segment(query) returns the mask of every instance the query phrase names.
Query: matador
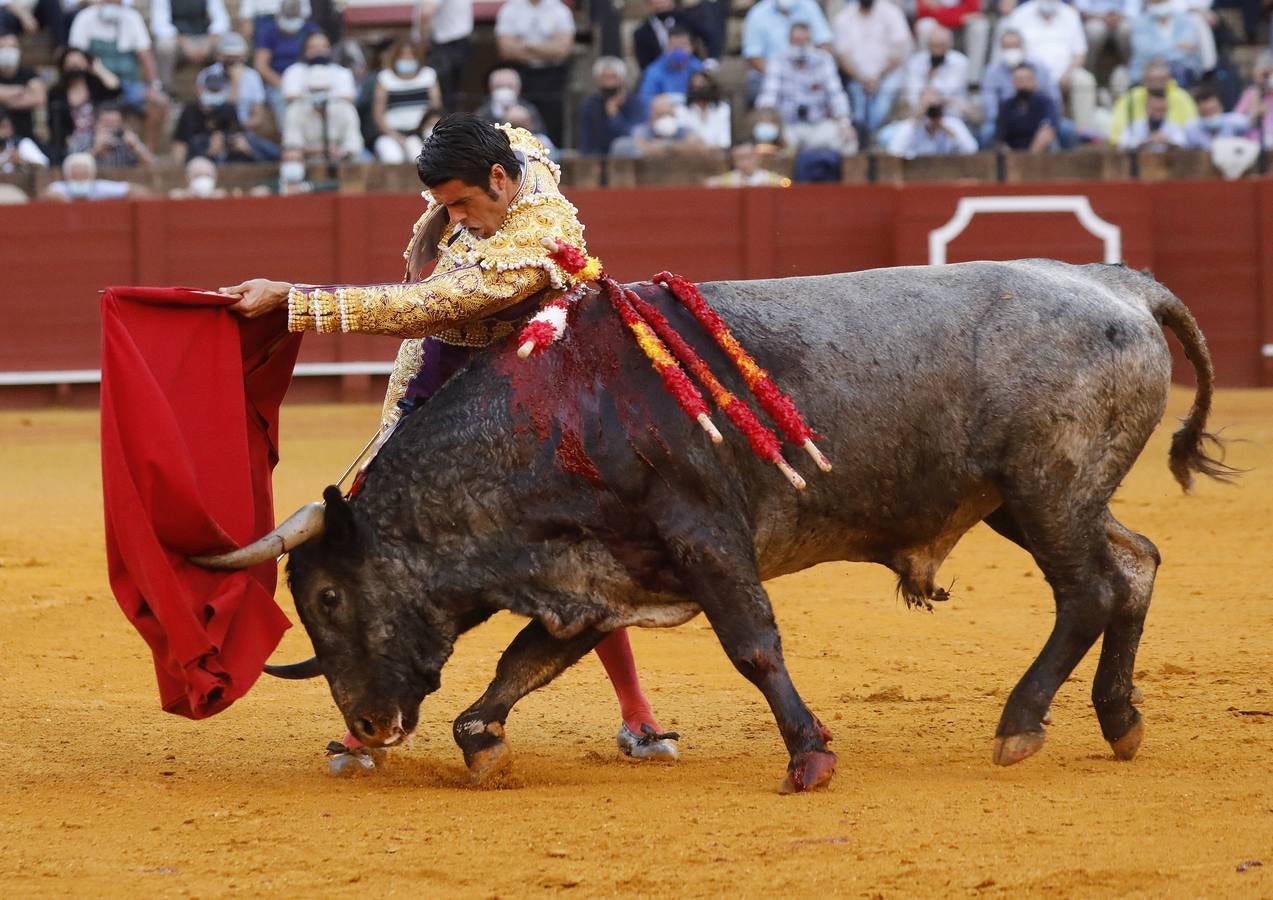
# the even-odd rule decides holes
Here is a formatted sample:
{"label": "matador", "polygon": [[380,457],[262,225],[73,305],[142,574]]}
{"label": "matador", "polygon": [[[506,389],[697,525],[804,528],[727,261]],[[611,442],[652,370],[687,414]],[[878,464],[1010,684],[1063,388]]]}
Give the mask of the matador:
{"label": "matador", "polygon": [[[405,250],[406,272],[403,282],[365,286],[303,285],[257,278],[221,290],[240,299],[230,308],[250,318],[287,305],[289,331],[378,333],[403,337],[384,402],[382,421],[387,427],[433,394],[478,351],[509,336],[570,285],[570,276],[551,259],[543,238],[556,238],[584,250],[583,228],[576,209],[559,191],[560,171],[542,144],[527,131],[506,125],[493,125],[466,114],[450,114],[439,121],[416,161],[428,203]],[[626,630],[614,631],[596,649],[618,697],[623,721],[617,736],[619,748],[628,755],[643,758],[676,759],[676,743],[663,734],[640,685]],[[356,749],[359,742],[347,733],[343,744]]]}

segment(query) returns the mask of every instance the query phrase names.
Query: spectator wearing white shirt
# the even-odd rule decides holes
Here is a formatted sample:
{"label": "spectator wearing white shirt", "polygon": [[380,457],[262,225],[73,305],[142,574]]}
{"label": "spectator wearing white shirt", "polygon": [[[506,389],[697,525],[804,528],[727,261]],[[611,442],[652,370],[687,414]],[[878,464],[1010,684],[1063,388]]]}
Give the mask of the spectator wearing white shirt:
{"label": "spectator wearing white shirt", "polygon": [[203,68],[213,59],[216,38],[230,30],[230,18],[223,0],[151,0],[150,25],[154,40],[159,76],[165,85],[172,84],[175,71],[179,64],[190,64]]}
{"label": "spectator wearing white shirt", "polygon": [[690,75],[685,104],[677,111],[681,122],[692,132],[698,135],[706,146],[725,150],[731,147],[731,105],[721,99],[719,87],[714,77],[704,69]]}
{"label": "spectator wearing white shirt", "polygon": [[98,179],[96,163],[89,153],[72,153],[67,156],[62,165],[63,179],[49,184],[45,194],[46,199],[61,201],[122,199],[131,196],[144,196],[147,192],[139,186],[126,182]]}
{"label": "spectator wearing white shirt", "polygon": [[150,34],[142,17],[136,10],[122,5],[121,0],[101,0],[81,10],[72,24],[68,41],[70,47],[89,52],[120,80],[121,102],[128,110],[144,117],[146,145],[154,149],[167,119],[168,100],[159,77]]}
{"label": "spectator wearing white shirt", "polygon": [[49,160],[33,139],[16,134],[10,114],[0,106],[0,173],[9,174],[31,168],[47,168]]}
{"label": "spectator wearing white shirt", "polygon": [[364,147],[359,118],[354,105],[356,89],[352,71],[332,62],[330,40],[319,30],[307,35],[300,60],[288,67],[282,75],[281,89],[286,105],[282,134],[284,147],[290,149],[300,148],[310,155],[328,154],[330,159],[350,159],[362,154]]}
{"label": "spectator wearing white shirt", "polygon": [[811,28],[803,24],[795,24],[791,28],[787,52],[770,59],[756,104],[757,109],[774,108],[780,115],[788,148],[794,152],[810,149],[828,149],[840,154],[856,152],[858,143],[856,133],[852,125],[848,98],[839,79],[834,57],[826,50],[812,46]]}
{"label": "spectator wearing white shirt", "polygon": [[893,129],[889,139],[887,150],[892,155],[910,159],[922,156],[943,155],[965,155],[975,153],[978,148],[977,142],[960,117],[945,113],[942,95],[933,87],[925,87],[921,92],[913,116]]}
{"label": "spectator wearing white shirt", "polygon": [[1007,19],[1007,26],[1021,32],[1028,55],[1046,67],[1054,82],[1069,101],[1072,119],[1080,131],[1090,130],[1093,125],[1096,102],[1096,77],[1084,68],[1087,56],[1087,38],[1080,15],[1076,9],[1057,0],[1030,0],[1015,9]]}
{"label": "spectator wearing white shirt", "polygon": [[442,94],[442,102],[445,109],[458,109],[458,94],[465,66],[471,53],[474,25],[473,0],[421,0],[418,9],[418,30],[421,39],[428,34],[428,64],[437,74]]}
{"label": "spectator wearing white shirt", "polygon": [[421,126],[429,109],[441,109],[442,95],[438,77],[433,69],[422,64],[424,53],[419,45],[407,39],[398,39],[384,57],[386,65],[375,77],[373,100],[373,117],[379,131],[375,144],[376,157],[382,162],[399,164],[415,158],[422,150]]}
{"label": "spectator wearing white shirt", "polygon": [[574,43],[575,27],[573,15],[561,0],[505,0],[497,15],[495,29],[498,52],[501,60],[516,67],[521,78],[523,94],[538,110],[543,122],[543,130],[556,143],[561,143],[565,96],[569,74],[569,62]]}
{"label": "spectator wearing white shirt", "polygon": [[953,49],[953,37],[949,30],[941,26],[936,26],[930,29],[926,48],[912,55],[906,66],[906,101],[913,112],[921,106],[921,95],[927,89],[931,89],[940,97],[946,113],[962,117],[966,114],[968,98],[968,61],[965,55]]}
{"label": "spectator wearing white shirt", "polygon": [[1188,140],[1184,126],[1167,120],[1168,103],[1165,96],[1158,93],[1152,93],[1146,98],[1145,115],[1133,120],[1122,133],[1119,142],[1119,149],[1154,152],[1163,152],[1172,148],[1181,148],[1187,146]]}
{"label": "spectator wearing white shirt", "polygon": [[1112,48],[1116,58],[1116,65],[1125,65],[1130,57],[1133,22],[1140,13],[1141,0],[1074,0],[1074,5],[1081,15],[1088,45],[1086,68],[1095,74],[1106,48]]}
{"label": "spectator wearing white shirt", "polygon": [[851,0],[836,17],[833,24],[834,50],[841,72],[846,79],[851,107],[864,142],[885,123],[904,84],[905,64],[914,46],[904,12],[891,0]]}

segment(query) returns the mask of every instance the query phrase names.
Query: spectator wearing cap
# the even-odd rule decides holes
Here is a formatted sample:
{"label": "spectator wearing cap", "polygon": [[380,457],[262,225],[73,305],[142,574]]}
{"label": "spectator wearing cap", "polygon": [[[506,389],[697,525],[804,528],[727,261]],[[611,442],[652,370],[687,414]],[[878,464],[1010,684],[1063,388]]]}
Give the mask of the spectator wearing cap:
{"label": "spectator wearing cap", "polygon": [[[1017,95],[1014,73],[1019,66],[1026,66],[1034,73],[1035,91],[1051,99],[1059,116],[1061,109],[1061,96],[1046,67],[1027,56],[1020,33],[1010,28],[1002,31],[998,50],[983,74],[980,97],[983,110],[982,145],[988,147],[994,143],[996,122],[1003,103]],[[1070,126],[1062,120],[1059,124],[1060,133],[1058,137],[1063,147],[1071,147],[1075,137]]]}
{"label": "spectator wearing cap", "polygon": [[332,159],[351,159],[360,155],[365,148],[359,120],[354,104],[356,90],[352,71],[332,62],[330,41],[322,31],[314,31],[306,37],[302,59],[292,64],[283,75],[281,86],[287,105],[283,128],[283,143],[286,148],[300,148],[310,155],[326,154]]}
{"label": "spectator wearing cap", "polygon": [[474,25],[473,0],[420,0],[417,10],[419,18],[419,34],[429,34],[428,51],[428,64],[437,74],[442,94],[442,106],[447,109],[459,108],[458,93],[466,64],[471,54]]}
{"label": "spectator wearing cap", "polygon": [[633,53],[642,73],[666,51],[673,29],[682,29],[693,38],[703,42],[710,57],[719,58],[720,47],[713,48],[707,31],[694,14],[678,7],[676,0],[645,0],[646,16],[633,32]]}
{"label": "spectator wearing cap", "polygon": [[102,104],[98,111],[94,132],[94,139],[91,152],[98,166],[116,168],[151,167],[154,162],[154,156],[134,130],[126,124],[121,108],[116,103]]}
{"label": "spectator wearing cap", "polygon": [[198,97],[184,107],[174,130],[172,148],[174,159],[180,163],[192,157],[205,157],[219,163],[234,162],[273,161],[280,157],[277,147],[243,128],[232,100],[229,81],[225,73],[217,68],[208,68],[197,79]]}
{"label": "spectator wearing cap", "polygon": [[1252,84],[1245,89],[1233,110],[1248,117],[1251,136],[1261,141],[1263,148],[1273,150],[1273,50],[1263,52],[1257,60],[1254,69],[1254,78]]}
{"label": "spectator wearing cap", "polygon": [[49,145],[54,161],[61,161],[68,153],[89,151],[92,147],[97,107],[118,96],[120,83],[118,78],[96,59],[86,52],[72,48],[64,48],[58,60],[58,79],[48,91],[47,120],[50,136]]}
{"label": "spectator wearing cap", "polygon": [[257,21],[255,44],[254,67],[264,82],[268,102],[281,129],[284,122],[287,104],[282,89],[282,74],[302,57],[302,52],[308,37],[319,30],[317,25],[308,19],[301,0],[281,0],[277,16],[267,16]]}
{"label": "spectator wearing cap", "polygon": [[178,64],[188,64],[203,69],[213,60],[216,40],[230,30],[230,19],[223,0],[151,0],[150,26],[153,35],[160,80],[165,84],[171,84]]}
{"label": "spectator wearing cap", "polygon": [[20,47],[16,34],[0,35],[0,108],[8,111],[11,128],[19,138],[34,138],[33,111],[46,103],[47,95],[44,83],[35,70],[22,64]]}
{"label": "spectator wearing cap", "polygon": [[666,50],[644,70],[641,81],[640,96],[643,103],[648,104],[655,95],[666,94],[678,95],[683,101],[688,89],[690,76],[703,69],[703,64],[693,53],[690,32],[677,25],[669,33]]}
{"label": "spectator wearing cap", "polygon": [[569,60],[574,47],[575,27],[573,14],[561,0],[504,0],[498,11],[494,28],[499,56],[502,61],[515,67],[520,76],[525,97],[537,108],[545,132],[554,142],[561,143],[565,96],[569,74]]}
{"label": "spectator wearing cap", "polygon": [[264,82],[259,73],[247,63],[248,55],[247,41],[238,33],[231,31],[220,37],[217,48],[218,60],[200,73],[199,79],[210,77],[214,73],[219,73],[227,79],[230,103],[233,107],[240,124],[248,133],[259,134],[267,125],[267,97]]}
{"label": "spectator wearing cap", "polygon": [[1039,90],[1035,70],[1022,62],[1012,72],[1014,94],[1001,102],[996,118],[995,145],[1009,150],[1038,153],[1050,150],[1056,142],[1060,131],[1060,118],[1054,98]]}
{"label": "spectator wearing cap", "polygon": [[68,42],[71,47],[90,52],[121,81],[121,102],[126,109],[144,117],[146,142],[149,147],[157,146],[158,138],[166,120],[169,104],[163,84],[159,79],[149,31],[140,13],[118,0],[101,0],[81,10],[72,23]]}
{"label": "spectator wearing cap", "polygon": [[1143,84],[1133,87],[1114,103],[1109,136],[1110,143],[1118,147],[1122,134],[1129,122],[1145,117],[1147,100],[1150,95],[1158,95],[1166,98],[1167,108],[1166,122],[1184,127],[1197,118],[1198,113],[1196,104],[1192,96],[1172,79],[1169,68],[1164,60],[1155,60],[1146,65]]}
{"label": "spectator wearing cap", "polygon": [[912,55],[906,66],[906,101],[913,111],[921,106],[921,95],[928,89],[940,97],[946,112],[961,117],[965,115],[968,98],[968,76],[969,64],[966,56],[953,48],[953,37],[950,31],[942,26],[932,26],[929,31],[925,48]]}
{"label": "spectator wearing cap", "polygon": [[944,98],[935,87],[929,86],[922,89],[912,117],[898,124],[889,137],[887,151],[892,155],[910,159],[923,156],[946,155],[964,155],[975,153],[978,148],[977,141],[968,130],[962,119],[945,111]]}
{"label": "spectator wearing cap", "polygon": [[1150,60],[1161,59],[1166,62],[1173,78],[1179,84],[1187,87],[1197,79],[1201,66],[1197,29],[1190,17],[1176,10],[1173,0],[1149,0],[1142,13],[1135,21],[1131,37],[1131,56],[1127,72],[1134,83],[1142,80],[1145,67]]}
{"label": "spectator wearing cap", "polygon": [[813,44],[821,49],[831,50],[833,37],[829,24],[817,0],[758,0],[748,11],[743,21],[742,54],[748,65],[746,92],[749,103],[759,94],[770,59],[786,53],[792,26],[800,23],[809,27]]}
{"label": "spectator wearing cap", "polygon": [[1213,89],[1208,88],[1197,91],[1196,99],[1199,113],[1199,117],[1185,127],[1186,145],[1193,149],[1210,150],[1214,141],[1219,138],[1232,137],[1249,138],[1252,132],[1250,118],[1239,112],[1225,113],[1220,97]]}
{"label": "spectator wearing cap", "polygon": [[595,91],[584,99],[580,107],[579,122],[576,144],[580,153],[591,155],[608,155],[615,140],[630,136],[632,132],[644,119],[644,106],[637,95],[629,91],[627,81],[627,65],[621,58],[611,56],[598,58],[592,68]]}
{"label": "spectator wearing cap", "polygon": [[1186,147],[1188,140],[1184,126],[1170,121],[1168,117],[1168,103],[1164,94],[1150,93],[1146,99],[1144,114],[1136,118],[1123,130],[1118,145],[1120,149],[1137,151],[1162,152],[1169,149]]}
{"label": "spectator wearing cap", "polygon": [[488,78],[488,95],[475,114],[479,118],[492,123],[502,123],[506,121],[509,109],[516,105],[524,106],[529,110],[536,125],[535,131],[544,131],[543,117],[535,104],[522,95],[522,80],[517,70],[510,68],[500,68],[491,72]]}
{"label": "spectator wearing cap", "polygon": [[839,153],[854,152],[858,142],[852,125],[848,99],[840,81],[834,57],[826,50],[812,46],[812,31],[806,24],[791,25],[788,51],[770,59],[756,104],[757,108],[774,108],[780,114],[788,148],[796,152],[808,149],[827,149]]}
{"label": "spectator wearing cap", "polygon": [[833,24],[835,55],[844,79],[855,119],[865,138],[875,133],[887,120],[904,83],[904,66],[913,48],[910,30],[902,9],[891,0],[851,0],[836,17]]}
{"label": "spectator wearing cap", "polygon": [[1030,0],[1015,8],[1006,19],[1006,27],[1016,30],[1022,35],[1029,57],[1048,69],[1051,80],[1068,100],[1072,118],[1079,130],[1089,130],[1093,127],[1096,107],[1096,77],[1085,68],[1088,47],[1086,35],[1080,14],[1075,8],[1058,0]]}
{"label": "spectator wearing cap", "polygon": [[387,64],[377,75],[373,98],[373,117],[378,129],[374,147],[377,158],[382,162],[399,164],[415,158],[423,146],[419,134],[422,122],[429,110],[442,108],[442,92],[436,72],[423,64],[423,49],[408,38],[399,38],[384,57]]}
{"label": "spectator wearing cap", "polygon": [[935,26],[945,27],[963,48],[963,52],[969,62],[968,79],[971,84],[979,84],[982,71],[986,62],[990,36],[990,22],[983,13],[981,0],[916,0],[916,17],[915,30],[917,42],[922,46],[926,44],[929,32]]}
{"label": "spectator wearing cap", "polygon": [[31,137],[20,135],[16,132],[11,114],[0,107],[0,174],[10,174],[32,168],[44,168],[48,166],[49,162],[47,157]]}
{"label": "spectator wearing cap", "polygon": [[44,196],[48,199],[60,201],[123,199],[132,196],[144,196],[148,193],[140,186],[121,181],[97,179],[97,164],[90,153],[74,153],[67,156],[62,165],[63,178],[48,185]]}

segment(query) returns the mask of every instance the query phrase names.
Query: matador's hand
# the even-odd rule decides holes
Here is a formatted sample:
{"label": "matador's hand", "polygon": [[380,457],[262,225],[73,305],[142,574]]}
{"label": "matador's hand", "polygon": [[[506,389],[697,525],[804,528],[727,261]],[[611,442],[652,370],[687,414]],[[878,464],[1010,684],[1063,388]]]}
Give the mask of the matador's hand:
{"label": "matador's hand", "polygon": [[240,297],[239,301],[229,308],[247,318],[254,318],[265,314],[286,304],[288,295],[292,287],[289,283],[261,278],[248,280],[236,286],[219,288],[220,293]]}

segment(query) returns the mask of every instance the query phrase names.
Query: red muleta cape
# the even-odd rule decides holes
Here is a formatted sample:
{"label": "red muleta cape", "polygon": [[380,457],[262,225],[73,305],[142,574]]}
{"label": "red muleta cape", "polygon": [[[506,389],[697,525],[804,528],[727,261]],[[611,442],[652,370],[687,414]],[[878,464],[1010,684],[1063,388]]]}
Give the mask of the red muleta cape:
{"label": "red muleta cape", "polygon": [[278,409],[291,379],[301,336],[288,334],[283,313],[247,320],[225,309],[234,300],[217,294],[182,288],[113,287],[101,299],[102,337],[101,438],[106,547],[111,587],[119,605],[152,649],[163,709],[197,720],[224,710],[253,685],[289,623],[273,600],[277,571],[273,561],[239,572],[212,572],[185,561],[189,555],[229,549],[250,542],[274,527],[271,472],[278,459]]}

